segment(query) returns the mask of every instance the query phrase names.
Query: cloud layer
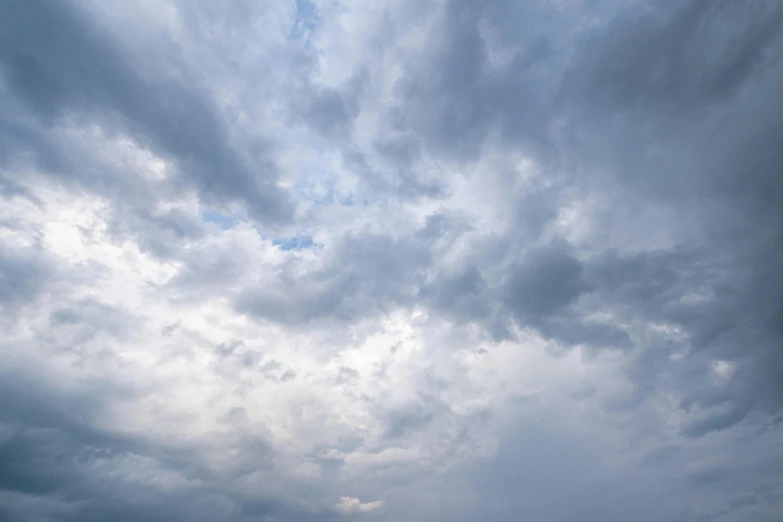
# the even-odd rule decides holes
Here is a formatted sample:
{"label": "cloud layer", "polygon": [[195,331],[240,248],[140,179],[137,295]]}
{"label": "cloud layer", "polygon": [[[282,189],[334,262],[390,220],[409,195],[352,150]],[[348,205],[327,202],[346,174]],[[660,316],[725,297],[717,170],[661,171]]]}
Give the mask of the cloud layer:
{"label": "cloud layer", "polygon": [[12,521],[184,520],[188,521],[491,520],[774,522],[783,508],[783,275],[783,5],[776,1],[714,2],[435,0],[243,2],[11,0],[0,3],[0,456],[0,519]]}

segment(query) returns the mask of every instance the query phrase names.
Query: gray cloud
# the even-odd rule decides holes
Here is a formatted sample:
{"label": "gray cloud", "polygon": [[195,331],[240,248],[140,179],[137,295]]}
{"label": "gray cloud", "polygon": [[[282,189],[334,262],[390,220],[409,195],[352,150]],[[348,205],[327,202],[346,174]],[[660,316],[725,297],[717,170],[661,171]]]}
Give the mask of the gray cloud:
{"label": "gray cloud", "polygon": [[337,244],[333,256],[325,267],[304,276],[297,274],[295,266],[286,267],[277,277],[273,287],[248,288],[237,298],[237,308],[242,312],[276,321],[299,324],[326,319],[351,321],[373,313],[383,312],[388,307],[396,304],[405,306],[414,298],[417,282],[422,276],[416,272],[431,260],[427,243],[411,238],[395,238],[381,234],[363,233],[346,235]]}
{"label": "gray cloud", "polygon": [[91,185],[101,183],[78,169],[77,158],[68,158],[68,151],[52,143],[53,137],[39,134],[34,129],[75,116],[90,122],[129,133],[143,145],[178,163],[180,186],[195,187],[203,199],[210,203],[237,200],[247,204],[250,215],[271,222],[287,219],[292,211],[286,195],[275,186],[277,174],[272,156],[244,157],[232,147],[223,123],[207,98],[196,89],[181,85],[175,77],[150,79],[134,65],[132,57],[84,12],[67,2],[13,2],[6,4],[3,11],[2,69],[8,96],[25,108],[14,105],[12,115],[26,112],[39,124],[30,128],[20,127],[19,119],[11,119],[7,124],[10,131],[2,135],[10,141],[3,147],[27,149],[36,156],[41,167],[69,177],[80,176],[79,181]]}
{"label": "gray cloud", "polygon": [[[493,125],[529,144],[542,139],[543,147],[526,147],[548,165],[580,168],[557,179],[589,188],[606,184],[607,190],[617,190],[642,208],[657,205],[670,209],[688,221],[680,227],[692,244],[621,259],[610,252],[589,261],[585,273],[579,261],[562,256],[512,270],[508,303],[510,312],[550,336],[576,343],[595,334],[604,345],[625,340],[622,332],[605,325],[605,332],[585,332],[578,317],[566,321],[556,316],[583,293],[597,292],[595,303],[645,319],[674,322],[687,333],[696,357],[724,358],[753,366],[749,374],[771,376],[760,385],[735,384],[739,409],[758,403],[745,394],[762,395],[765,407],[780,410],[769,401],[780,380],[769,375],[779,366],[776,347],[781,341],[777,318],[781,293],[780,280],[768,269],[778,258],[780,207],[770,203],[781,187],[777,177],[779,94],[772,86],[780,74],[780,9],[772,2],[753,6],[691,2],[681,8],[667,5],[648,9],[631,4],[616,16],[575,37],[579,44],[570,61],[552,55],[554,45],[534,47],[522,36],[514,42],[551,66],[545,80],[560,85],[557,101],[543,102],[546,90],[527,92],[531,79],[515,92],[526,112],[499,96],[490,95],[489,81],[514,83],[523,51],[495,75],[479,74],[488,61],[486,42],[478,36],[478,22],[497,15],[524,23],[522,14],[498,2],[483,8],[450,4],[444,15],[444,55],[429,61],[429,74],[413,76],[411,82],[438,81],[438,102],[430,91],[412,90],[410,107],[443,107],[443,111],[415,111],[431,125],[425,133],[463,153],[471,150],[461,139],[477,145]],[[543,131],[559,117],[568,121],[569,141],[555,141]],[[463,128],[447,118],[461,110],[467,122],[464,138],[453,135]],[[726,426],[745,417],[736,413],[713,425]],[[491,110],[495,103],[515,119],[507,120]],[[551,13],[551,20],[568,23],[567,15]],[[559,160],[551,164],[550,151],[559,150]],[[577,157],[583,166],[562,162]],[[679,223],[659,223],[658,227],[677,227]]]}
{"label": "gray cloud", "polygon": [[507,286],[508,290],[507,303],[514,314],[522,318],[538,318],[555,314],[566,308],[587,289],[582,274],[583,268],[581,263],[559,245],[552,245],[529,253],[520,265],[513,269]]}
{"label": "gray cloud", "polygon": [[[269,5],[148,4],[162,33],[146,29],[121,6],[13,0],[0,6],[0,199],[11,209],[0,216],[0,308],[5,334],[0,354],[0,518],[11,520],[339,520],[349,516],[369,520],[701,520],[771,522],[779,517],[783,378],[783,177],[783,10],[778,2],[511,2],[502,0],[331,6],[327,1]],[[111,148],[123,139],[166,164],[166,176],[141,176],[146,167]],[[282,229],[314,240],[291,251],[276,235]],[[306,184],[329,187],[331,197],[298,199]],[[232,226],[215,226],[202,217],[209,208],[225,213]],[[121,413],[132,404],[139,418]]]}
{"label": "gray cloud", "polygon": [[269,448],[259,441],[238,441],[232,442],[248,469],[236,468],[236,474],[222,474],[203,466],[194,447],[154,444],[144,437],[113,433],[100,427],[100,419],[110,399],[127,398],[138,392],[105,382],[83,382],[77,391],[62,395],[40,380],[41,374],[33,375],[18,369],[15,373],[4,372],[1,392],[7,399],[0,410],[0,494],[3,498],[1,514],[9,520],[102,520],[115,517],[130,520],[165,520],[173,516],[181,516],[188,520],[253,520],[266,516],[280,519],[333,520],[333,511],[325,507],[319,511],[303,511],[293,502],[272,497],[257,491],[252,494],[242,491],[241,477],[258,468]]}
{"label": "gray cloud", "polygon": [[43,253],[36,249],[24,249],[22,250],[0,252],[0,306],[9,313],[11,308],[18,306],[31,299],[42,290],[53,269]]}

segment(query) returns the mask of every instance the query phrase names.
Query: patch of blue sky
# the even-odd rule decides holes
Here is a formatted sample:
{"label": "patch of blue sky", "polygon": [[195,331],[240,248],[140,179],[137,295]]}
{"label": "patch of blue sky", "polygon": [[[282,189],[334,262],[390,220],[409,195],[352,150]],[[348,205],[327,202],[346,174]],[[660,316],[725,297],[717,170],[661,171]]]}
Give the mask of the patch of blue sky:
{"label": "patch of blue sky", "polygon": [[217,224],[221,229],[226,230],[230,229],[236,226],[241,221],[238,217],[221,213],[213,210],[204,210],[201,215],[202,220],[206,222]]}
{"label": "patch of blue sky", "polygon": [[288,39],[295,39],[308,40],[310,36],[313,32],[319,19],[317,9],[313,3],[308,0],[296,0],[296,13],[294,22],[289,32]]}
{"label": "patch of blue sky", "polygon": [[302,234],[292,237],[274,240],[273,244],[277,246],[282,250],[288,251],[293,250],[300,250],[315,247],[319,247],[320,245],[314,242],[310,234]]}

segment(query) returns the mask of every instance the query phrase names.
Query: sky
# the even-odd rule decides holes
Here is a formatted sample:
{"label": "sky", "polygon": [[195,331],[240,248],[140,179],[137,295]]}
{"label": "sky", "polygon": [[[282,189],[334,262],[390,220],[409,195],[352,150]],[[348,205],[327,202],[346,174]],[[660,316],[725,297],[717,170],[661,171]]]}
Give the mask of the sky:
{"label": "sky", "polygon": [[3,0],[0,7],[0,514],[2,522],[339,522],[707,522],[778,522],[783,509],[783,3],[776,0],[425,0]]}

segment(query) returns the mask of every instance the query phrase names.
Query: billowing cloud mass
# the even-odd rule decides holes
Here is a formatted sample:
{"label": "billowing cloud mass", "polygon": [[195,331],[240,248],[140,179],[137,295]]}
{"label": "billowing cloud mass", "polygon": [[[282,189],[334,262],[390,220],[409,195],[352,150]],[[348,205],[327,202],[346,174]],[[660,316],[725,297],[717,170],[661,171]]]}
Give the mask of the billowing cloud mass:
{"label": "billowing cloud mass", "polygon": [[783,3],[776,0],[647,2],[640,0],[311,0],[214,2],[207,0],[3,0],[0,14],[0,521],[164,521],[245,522],[366,521],[777,522],[783,510]]}

